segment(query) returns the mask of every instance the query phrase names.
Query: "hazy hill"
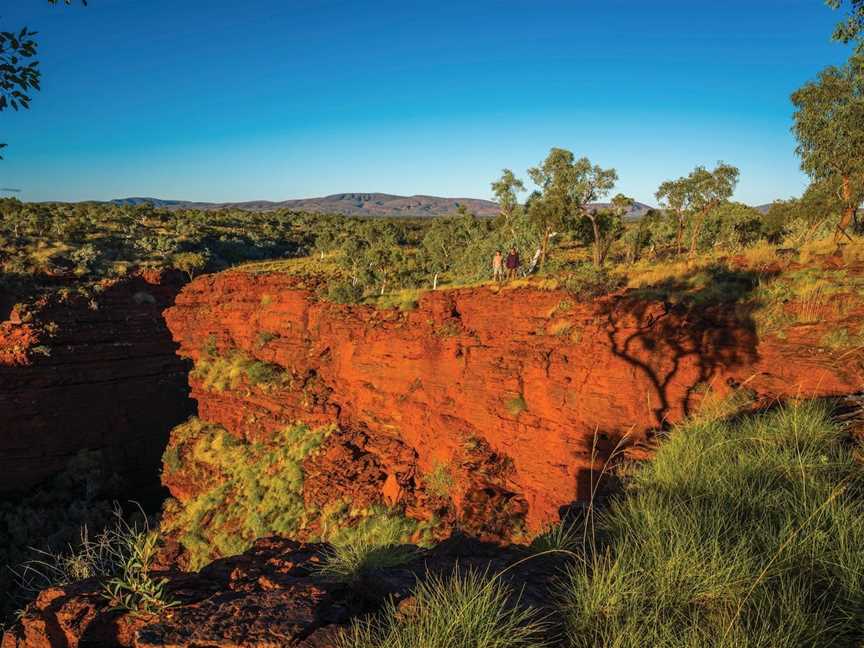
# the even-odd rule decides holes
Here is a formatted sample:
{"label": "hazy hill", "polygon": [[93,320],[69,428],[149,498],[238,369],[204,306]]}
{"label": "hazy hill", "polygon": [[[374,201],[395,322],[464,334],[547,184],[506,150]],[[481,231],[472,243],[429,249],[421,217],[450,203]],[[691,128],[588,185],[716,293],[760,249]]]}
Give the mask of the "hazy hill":
{"label": "hazy hill", "polygon": [[[464,206],[471,212],[479,216],[495,216],[498,212],[498,204],[492,201],[473,198],[452,198],[423,195],[403,196],[381,193],[343,193],[324,197],[276,201],[253,201],[226,203],[214,203],[139,197],[124,198],[110,201],[115,204],[133,204],[151,203],[156,207],[170,209],[193,209],[212,210],[224,208],[235,208],[253,211],[268,211],[285,208],[302,211],[340,214],[356,216],[410,216],[417,217],[442,215],[455,212],[459,206]],[[651,206],[637,202],[626,217],[631,218],[641,217]]]}

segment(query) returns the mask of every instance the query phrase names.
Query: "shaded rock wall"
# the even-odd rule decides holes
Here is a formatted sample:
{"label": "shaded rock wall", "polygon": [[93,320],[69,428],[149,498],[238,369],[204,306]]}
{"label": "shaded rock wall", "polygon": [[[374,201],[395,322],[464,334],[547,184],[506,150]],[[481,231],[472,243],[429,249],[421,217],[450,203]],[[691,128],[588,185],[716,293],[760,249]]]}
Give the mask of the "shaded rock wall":
{"label": "shaded rock wall", "polygon": [[[165,317],[182,355],[195,359],[240,349],[251,357],[280,366],[291,376],[289,383],[265,390],[243,384],[221,391],[207,387],[193,374],[190,384],[202,418],[250,440],[265,440],[276,430],[298,419],[313,425],[336,421],[344,430],[362,430],[370,448],[351,447],[352,458],[367,450],[376,455],[382,500],[411,502],[411,488],[443,468],[454,479],[450,496],[459,514],[467,519],[490,518],[505,508],[532,531],[557,518],[562,508],[590,496],[593,478],[617,443],[638,444],[655,430],[680,420],[697,409],[707,390],[716,398],[741,387],[764,399],[849,393],[861,388],[862,372],[859,360],[820,348],[819,341],[841,316],[832,311],[818,324],[791,326],[783,338],[758,339],[749,304],[736,304],[698,310],[619,295],[578,304],[570,293],[558,290],[478,288],[431,292],[423,295],[416,310],[405,312],[319,302],[298,280],[281,274],[251,274],[235,271],[199,278],[183,289]],[[401,449],[398,460],[376,450],[389,438],[410,449],[410,461]],[[332,466],[306,478],[325,492]],[[846,308],[841,317],[855,322],[863,313]]]}
{"label": "shaded rock wall", "polygon": [[0,325],[0,495],[24,491],[62,470],[72,456],[82,449],[101,450],[107,465],[138,493],[157,488],[160,462],[170,429],[194,411],[187,385],[188,362],[179,358],[161,313],[171,304],[183,283],[178,275],[151,273],[104,284],[102,290],[86,297],[73,292],[65,299],[44,300],[25,315],[13,309],[9,319]]}

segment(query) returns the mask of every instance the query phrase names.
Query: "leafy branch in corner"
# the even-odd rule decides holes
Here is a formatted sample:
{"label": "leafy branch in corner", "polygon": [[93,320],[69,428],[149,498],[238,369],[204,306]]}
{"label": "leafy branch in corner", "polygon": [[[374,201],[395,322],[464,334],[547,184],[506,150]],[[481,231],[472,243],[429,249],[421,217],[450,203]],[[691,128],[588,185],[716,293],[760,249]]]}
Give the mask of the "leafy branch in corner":
{"label": "leafy branch in corner", "polygon": [[[38,34],[25,26],[16,31],[0,31],[0,112],[10,108],[16,111],[20,109],[29,109],[32,91],[39,91],[41,74],[39,67],[39,63],[36,59],[38,44],[34,37]],[[57,5],[60,0],[48,0],[51,5]],[[63,0],[66,5],[72,4],[74,0]],[[0,142],[0,149],[5,148],[6,144]],[[83,6],[87,5],[87,0],[81,0]]]}

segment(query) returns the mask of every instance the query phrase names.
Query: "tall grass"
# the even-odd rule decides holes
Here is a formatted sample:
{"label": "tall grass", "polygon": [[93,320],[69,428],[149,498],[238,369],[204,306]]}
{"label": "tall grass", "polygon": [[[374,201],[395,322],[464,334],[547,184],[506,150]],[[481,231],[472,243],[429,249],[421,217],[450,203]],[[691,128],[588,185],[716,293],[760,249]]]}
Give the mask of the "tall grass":
{"label": "tall grass", "polygon": [[360,580],[365,573],[371,570],[398,566],[409,561],[417,555],[415,548],[405,544],[416,529],[416,524],[401,515],[379,509],[370,516],[362,519],[350,526],[336,527],[330,534],[331,545],[325,553],[319,572],[341,581],[351,583]]}
{"label": "tall grass", "polygon": [[703,421],[676,430],[654,458],[631,476],[627,492],[597,517],[595,542],[588,542],[585,562],[573,562],[561,587],[560,595],[569,646],[654,646],[711,647],[859,646],[864,636],[864,521],[864,470],[853,460],[842,431],[832,424],[826,408],[812,402],[733,422]]}
{"label": "tall grass", "polygon": [[69,548],[64,552],[37,551],[39,558],[25,562],[15,570],[21,589],[32,596],[44,588],[62,586],[93,577],[105,579],[102,587],[103,595],[114,608],[135,612],[157,613],[175,604],[166,593],[166,579],[153,577],[151,571],[158,547],[158,534],[149,527],[146,517],[141,512],[142,522],[129,523],[119,506],[114,513],[114,522],[96,535],[90,535],[86,526],[81,529],[80,542],[76,548]]}
{"label": "tall grass", "polygon": [[458,567],[447,578],[429,574],[424,581],[419,582],[409,605],[399,608],[390,602],[378,616],[355,622],[347,631],[342,633],[336,643],[338,648],[540,648],[547,645],[542,639],[547,625],[533,609],[522,606],[499,577],[471,570],[461,571]]}

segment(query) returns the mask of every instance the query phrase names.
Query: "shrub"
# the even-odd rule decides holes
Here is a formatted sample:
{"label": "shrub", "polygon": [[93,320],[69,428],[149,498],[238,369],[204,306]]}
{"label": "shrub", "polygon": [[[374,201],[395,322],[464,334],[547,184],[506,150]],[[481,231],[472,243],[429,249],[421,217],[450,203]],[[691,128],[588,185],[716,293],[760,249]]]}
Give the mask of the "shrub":
{"label": "shrub", "polygon": [[167,578],[154,578],[150,573],[157,550],[158,534],[145,529],[141,531],[128,526],[120,530],[116,540],[120,566],[118,573],[104,584],[103,593],[113,607],[120,610],[126,610],[135,613],[158,614],[178,604],[167,595],[165,587],[167,583]]}
{"label": "shrub", "polygon": [[280,386],[286,379],[286,372],[277,365],[257,360],[241,350],[233,350],[221,355],[215,355],[215,346],[213,354],[207,353],[197,361],[194,370],[194,375],[202,382],[205,389],[221,392],[229,388],[233,389],[238,387],[243,379],[250,385],[255,387],[264,388]]}
{"label": "shrub", "polygon": [[360,302],[363,297],[363,288],[359,285],[347,280],[333,282],[328,288],[327,293],[327,299],[335,303],[342,304],[355,304]]}
{"label": "shrub", "polygon": [[[6,615],[32,598],[45,582],[31,570],[28,576],[37,577],[34,582],[19,579],[13,572],[22,573],[21,565],[31,560],[44,561],[47,554],[54,555],[75,553],[84,539],[91,540],[105,527],[115,523],[112,501],[122,492],[122,485],[117,477],[106,470],[106,465],[98,451],[82,451],[70,460],[64,470],[45,484],[33,489],[25,495],[0,501],[0,615]],[[69,565],[70,573],[84,574],[73,565]]]}
{"label": "shrub", "polygon": [[612,292],[622,287],[624,281],[611,275],[604,268],[598,269],[592,265],[582,264],[576,270],[565,276],[563,283],[566,289],[572,292],[578,297],[583,299],[594,297]]}
{"label": "shrub", "polygon": [[652,460],[633,473],[620,497],[597,520],[597,532],[585,561],[571,564],[560,594],[569,646],[741,646],[758,647],[831,645],[856,647],[862,632],[860,606],[864,596],[864,509],[860,497],[864,476],[849,451],[846,435],[831,422],[824,406],[809,403],[731,422],[696,423],[674,430]]}
{"label": "shrub", "polygon": [[16,571],[23,589],[34,594],[46,587],[60,586],[92,577],[107,579],[103,585],[103,593],[113,607],[134,612],[157,613],[173,605],[165,590],[166,579],[152,577],[150,573],[158,545],[158,534],[150,530],[142,511],[142,523],[129,524],[119,506],[114,512],[113,523],[92,537],[85,526],[80,529],[80,541],[76,547],[70,547],[64,552],[39,551],[39,557],[22,564]]}
{"label": "shrub", "polygon": [[536,648],[547,645],[542,638],[546,630],[546,624],[532,608],[523,606],[499,577],[472,570],[462,571],[457,568],[447,577],[429,574],[415,589],[411,606],[407,609],[398,609],[392,602],[388,602],[383,612],[374,617],[354,622],[348,630],[341,633],[336,643],[339,648]]}

